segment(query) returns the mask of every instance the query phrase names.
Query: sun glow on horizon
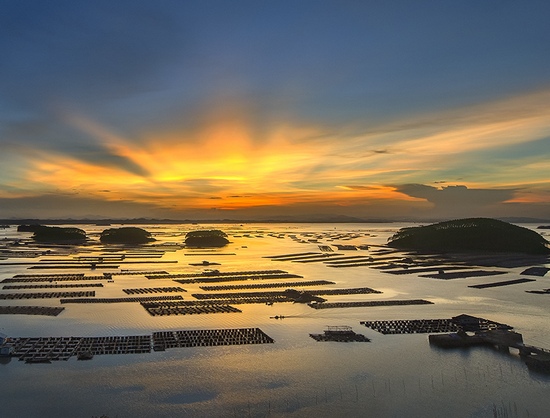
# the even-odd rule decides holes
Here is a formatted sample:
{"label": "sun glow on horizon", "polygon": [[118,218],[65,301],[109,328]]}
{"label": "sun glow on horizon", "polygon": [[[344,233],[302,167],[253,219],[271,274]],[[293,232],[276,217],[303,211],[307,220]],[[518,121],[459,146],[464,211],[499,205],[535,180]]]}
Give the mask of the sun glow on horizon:
{"label": "sun glow on horizon", "polygon": [[[91,138],[98,151],[80,154],[40,149],[28,153],[23,177],[9,185],[21,196],[57,190],[73,190],[84,195],[110,201],[131,201],[166,208],[178,209],[194,208],[227,210],[269,206],[318,205],[348,206],[377,202],[426,202],[425,198],[410,196],[398,190],[398,184],[434,184],[437,179],[449,177],[450,183],[471,187],[512,188],[518,192],[509,202],[548,202],[547,184],[540,177],[540,170],[548,168],[548,163],[534,156],[515,166],[513,172],[488,165],[482,178],[452,178],[467,168],[473,170],[472,157],[476,152],[530,143],[550,134],[548,123],[550,111],[540,105],[550,93],[545,92],[486,105],[486,118],[479,118],[484,107],[425,115],[414,123],[409,120],[391,122],[384,126],[366,127],[364,133],[348,134],[345,125],[339,129],[315,123],[278,121],[259,131],[250,115],[233,112],[216,114],[189,129],[170,129],[140,134],[138,138],[126,137],[82,115],[63,113],[64,122]],[[537,184],[541,184],[526,194],[520,184]],[[533,108],[533,112],[525,112],[525,105]]]}

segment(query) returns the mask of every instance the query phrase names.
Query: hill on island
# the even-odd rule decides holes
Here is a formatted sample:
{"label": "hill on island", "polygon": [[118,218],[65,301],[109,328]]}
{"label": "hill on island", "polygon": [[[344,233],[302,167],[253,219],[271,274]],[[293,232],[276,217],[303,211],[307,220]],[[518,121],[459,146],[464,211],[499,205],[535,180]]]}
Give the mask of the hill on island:
{"label": "hill on island", "polygon": [[32,225],[32,232],[34,232],[33,239],[38,242],[51,243],[60,243],[73,244],[85,242],[87,238],[86,233],[83,229],[72,227],[53,227],[38,225]]}
{"label": "hill on island", "polygon": [[141,228],[135,227],[122,227],[120,228],[111,228],[103,231],[100,236],[100,240],[102,243],[113,244],[143,244],[156,240],[151,235],[151,233]]}
{"label": "hill on island", "polygon": [[193,247],[223,247],[229,243],[227,236],[223,231],[219,230],[199,230],[197,231],[191,231],[186,234],[185,242],[186,246]]}
{"label": "hill on island", "polygon": [[550,254],[550,243],[539,234],[529,229],[498,220],[487,218],[468,218],[437,223],[427,226],[404,228],[388,239],[388,246],[400,249],[410,249],[426,251],[449,252],[475,252],[479,251],[490,252],[511,252],[533,254]]}

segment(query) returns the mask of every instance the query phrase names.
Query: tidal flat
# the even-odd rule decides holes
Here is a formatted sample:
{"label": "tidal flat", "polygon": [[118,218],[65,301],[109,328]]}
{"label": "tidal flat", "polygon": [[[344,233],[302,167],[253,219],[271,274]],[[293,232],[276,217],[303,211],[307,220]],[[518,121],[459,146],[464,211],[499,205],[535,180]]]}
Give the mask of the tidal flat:
{"label": "tidal flat", "polygon": [[[0,397],[6,417],[175,417],[355,416],[360,417],[545,417],[550,409],[550,375],[529,370],[516,352],[504,353],[490,347],[447,350],[430,346],[427,333],[385,335],[361,324],[366,321],[444,319],[466,314],[513,326],[527,344],[550,349],[550,295],[528,292],[550,288],[548,277],[522,274],[529,268],[550,268],[548,258],[516,255],[475,254],[447,256],[396,250],[385,246],[388,238],[399,229],[413,224],[397,223],[361,224],[222,224],[213,226],[226,232],[231,243],[215,250],[184,247],[185,232],[200,229],[201,225],[143,225],[157,241],[135,247],[100,243],[101,225],[75,225],[86,231],[89,240],[83,245],[51,245],[34,243],[29,232],[17,232],[15,226],[0,230],[0,313],[0,332],[10,337],[112,337],[167,335],[182,331],[259,329],[274,341],[266,344],[227,344],[163,347],[150,343],[150,351],[130,354],[95,354],[90,361],[79,361],[75,355],[45,364],[29,364],[14,357],[2,357],[0,366],[5,384]],[[309,336],[335,326],[348,326],[371,342],[318,342]],[[62,294],[80,291],[96,292],[87,298],[97,303],[73,303]],[[56,315],[22,313],[36,307],[55,308]],[[332,309],[313,309],[309,304],[334,304]],[[306,295],[325,300],[296,300]],[[29,297],[8,296],[19,294],[37,294]],[[56,293],[45,298],[38,294]],[[478,274],[488,270],[496,274]],[[521,225],[533,229],[537,225]]]}

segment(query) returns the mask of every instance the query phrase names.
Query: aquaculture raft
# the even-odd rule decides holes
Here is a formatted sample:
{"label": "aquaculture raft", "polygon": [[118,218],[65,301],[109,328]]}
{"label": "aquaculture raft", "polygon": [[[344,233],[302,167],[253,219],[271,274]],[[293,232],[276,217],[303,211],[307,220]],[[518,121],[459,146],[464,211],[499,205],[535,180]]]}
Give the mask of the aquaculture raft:
{"label": "aquaculture raft", "polygon": [[317,280],[315,281],[287,282],[275,283],[248,284],[242,285],[229,285],[207,286],[200,286],[201,289],[207,291],[217,291],[234,290],[257,289],[271,288],[292,287],[302,287],[309,286],[322,285],[335,284],[334,282],[323,280]]}
{"label": "aquaculture raft", "polygon": [[73,284],[51,284],[29,285],[7,285],[3,286],[3,290],[31,289],[41,289],[64,288],[78,288],[99,287],[103,287],[103,283],[75,283]]}
{"label": "aquaculture raft", "polygon": [[467,287],[481,289],[485,288],[498,287],[516,284],[518,284],[535,281],[534,279],[524,278],[520,278],[518,279],[489,283],[488,283],[473,285]]}
{"label": "aquaculture raft", "polygon": [[311,338],[312,338],[319,342],[319,341],[352,342],[370,342],[370,339],[361,334],[355,333],[350,326],[328,326],[323,334],[309,334]]}
{"label": "aquaculture raft", "polygon": [[274,340],[258,328],[243,328],[241,329],[187,330],[179,331],[161,331],[155,332],[151,335],[91,337],[29,337],[7,338],[0,348],[10,348],[10,355],[28,363],[49,363],[56,360],[66,360],[75,355],[80,359],[91,359],[94,355],[150,353],[152,349],[156,351],[163,351],[168,348],[229,345],[258,344],[273,343]]}
{"label": "aquaculture raft", "polygon": [[416,299],[412,300],[400,300],[378,301],[364,301],[352,302],[316,303],[310,303],[307,305],[315,309],[345,308],[358,307],[366,307],[387,306],[410,305],[414,305],[433,304],[433,302],[421,299]]}
{"label": "aquaculture raft", "polygon": [[161,351],[167,348],[182,347],[212,346],[229,345],[256,344],[274,343],[274,340],[258,328],[242,328],[240,329],[225,329],[203,330],[173,331],[163,331],[153,333],[153,349],[156,351]]}
{"label": "aquaculture raft", "polygon": [[186,290],[180,287],[163,287],[161,288],[143,288],[127,289],[123,289],[123,292],[130,295],[131,294],[141,294],[162,293],[185,292],[186,292]]}
{"label": "aquaculture raft", "polygon": [[181,300],[184,298],[178,294],[174,296],[161,296],[139,297],[113,298],[85,298],[63,299],[60,300],[60,303],[64,304],[69,303],[112,303],[135,302],[144,302],[166,300]]}
{"label": "aquaculture raft", "polygon": [[5,279],[0,282],[3,283],[22,283],[45,282],[73,281],[105,280],[109,280],[112,278],[108,275],[95,276],[73,275],[37,275],[35,276],[15,276],[12,278]]}
{"label": "aquaculture raft", "polygon": [[456,323],[454,323],[452,319],[422,319],[418,320],[398,320],[376,321],[361,321],[360,324],[383,334],[402,334],[425,333],[432,333],[457,332],[459,328]]}
{"label": "aquaculture raft", "polygon": [[47,292],[25,293],[10,293],[0,294],[0,299],[26,299],[49,298],[53,298],[76,297],[91,297],[95,296],[95,291],[80,291],[78,292]]}
{"label": "aquaculture raft", "polygon": [[360,321],[361,324],[383,334],[402,334],[425,333],[445,333],[463,331],[475,332],[478,331],[501,330],[508,330],[512,328],[508,325],[473,316],[464,314],[448,319],[429,319],[407,320]]}
{"label": "aquaculture raft", "polygon": [[188,315],[197,314],[228,313],[238,313],[242,312],[241,310],[232,306],[225,304],[199,304],[191,302],[172,302],[150,303],[140,303],[148,313],[152,316]]}
{"label": "aquaculture raft", "polygon": [[62,307],[54,307],[32,306],[0,306],[0,314],[15,314],[34,315],[57,316],[66,308]]}

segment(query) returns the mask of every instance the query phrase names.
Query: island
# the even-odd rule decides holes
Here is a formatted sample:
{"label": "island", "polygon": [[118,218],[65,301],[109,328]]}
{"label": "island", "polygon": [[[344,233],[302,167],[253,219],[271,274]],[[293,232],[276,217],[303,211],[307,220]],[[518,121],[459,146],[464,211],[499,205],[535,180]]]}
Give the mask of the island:
{"label": "island", "polygon": [[40,225],[32,226],[34,234],[32,238],[37,242],[48,243],[77,244],[85,242],[87,238],[85,230],[73,227],[52,227]]}
{"label": "island", "polygon": [[186,234],[185,242],[186,246],[191,247],[223,247],[229,243],[227,236],[224,232],[220,230],[215,229],[213,230],[203,230],[191,231]]}
{"label": "island", "polygon": [[122,227],[120,228],[111,228],[103,231],[100,236],[100,242],[108,244],[143,244],[151,242],[156,240],[151,235],[151,233],[141,228],[135,227]]}
{"label": "island", "polygon": [[535,231],[499,220],[488,218],[468,218],[441,222],[425,226],[404,228],[388,239],[388,246],[396,249],[447,252],[476,252],[474,251],[537,254],[550,254],[550,243]]}

